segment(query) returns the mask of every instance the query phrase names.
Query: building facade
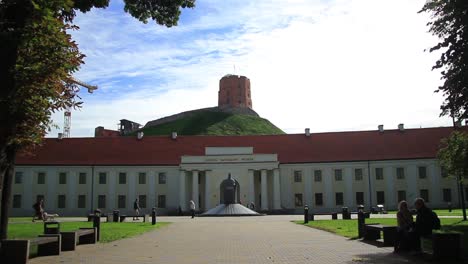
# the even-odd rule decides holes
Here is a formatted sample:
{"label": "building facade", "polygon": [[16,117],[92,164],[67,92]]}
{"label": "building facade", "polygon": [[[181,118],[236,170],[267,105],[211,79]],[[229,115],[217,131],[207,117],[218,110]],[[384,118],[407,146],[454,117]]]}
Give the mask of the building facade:
{"label": "building facade", "polygon": [[229,173],[238,181],[240,188],[240,199],[243,204],[253,202],[259,210],[272,213],[278,212],[301,213],[305,204],[314,212],[328,212],[340,210],[343,205],[353,210],[361,203],[367,207],[383,204],[390,209],[395,209],[400,200],[410,201],[422,196],[432,208],[444,208],[450,203],[455,206],[460,202],[456,181],[444,174],[436,159],[436,155],[440,140],[452,132],[453,128],[426,128],[419,129],[278,135],[272,136],[194,136],[164,137],[125,137],[46,139],[45,144],[32,155],[21,154],[17,160],[13,189],[12,216],[27,216],[33,213],[32,205],[37,199],[44,198],[46,212],[69,216],[83,216],[97,207],[106,212],[118,209],[125,213],[132,211],[134,198],[139,198],[143,212],[148,213],[152,207],[157,207],[160,214],[174,214],[180,208],[185,211],[189,200],[194,200],[200,212],[215,207],[220,201],[220,185]]}

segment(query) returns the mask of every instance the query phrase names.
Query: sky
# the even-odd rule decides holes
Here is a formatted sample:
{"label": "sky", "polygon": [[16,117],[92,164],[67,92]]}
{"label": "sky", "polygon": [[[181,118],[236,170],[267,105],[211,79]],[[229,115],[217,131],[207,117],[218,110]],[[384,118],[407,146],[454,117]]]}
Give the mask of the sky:
{"label": "sky", "polygon": [[[167,28],[150,21],[145,25],[124,12],[122,0],[112,0],[109,7],[78,15],[75,22],[81,29],[71,32],[85,58],[85,63],[74,77],[99,87],[92,95],[85,88],[79,93],[84,103],[82,109],[72,111],[71,137],[92,137],[97,126],[116,130],[120,119],[128,119],[144,125],[149,121],[188,110],[216,106],[220,78],[227,74],[245,75],[250,79],[253,109],[287,133],[303,133],[306,127],[312,132],[375,130],[382,123],[386,129],[396,129],[401,122],[408,128],[450,126],[452,121],[447,117],[439,117],[443,94],[433,93],[441,83],[440,72],[431,70],[439,55],[426,51],[439,40],[430,34],[426,25],[430,18],[428,14],[417,14],[426,0],[297,0],[291,1],[197,0],[195,9],[183,9],[178,27]],[[53,122],[61,128],[53,129],[48,136],[55,137],[63,128],[63,112],[53,114]]]}

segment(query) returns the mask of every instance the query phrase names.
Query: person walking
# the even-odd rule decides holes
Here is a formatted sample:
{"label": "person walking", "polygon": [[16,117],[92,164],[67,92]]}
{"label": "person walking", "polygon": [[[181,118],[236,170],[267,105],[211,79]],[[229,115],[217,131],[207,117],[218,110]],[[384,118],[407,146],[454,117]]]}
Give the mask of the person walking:
{"label": "person walking", "polygon": [[191,213],[191,218],[193,219],[195,216],[195,208],[196,208],[195,204],[193,200],[190,200],[189,204]]}
{"label": "person walking", "polygon": [[139,200],[140,199],[136,198],[134,204],[134,208],[136,217],[133,217],[133,220],[139,220],[138,215],[139,217],[139,212],[140,208],[139,204]]}
{"label": "person walking", "polygon": [[407,202],[403,200],[399,203],[398,207],[399,211],[397,213],[397,231],[394,248],[394,252],[398,252],[404,250],[410,250],[410,238],[409,233],[412,228],[414,223],[413,221],[413,217],[410,211],[409,211]]}

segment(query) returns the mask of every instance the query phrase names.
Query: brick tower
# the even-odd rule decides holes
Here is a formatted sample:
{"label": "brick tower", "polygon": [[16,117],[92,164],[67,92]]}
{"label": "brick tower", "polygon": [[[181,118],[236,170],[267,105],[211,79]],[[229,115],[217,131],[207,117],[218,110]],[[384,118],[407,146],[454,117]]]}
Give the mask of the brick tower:
{"label": "brick tower", "polygon": [[252,103],[250,87],[250,81],[247,77],[243,76],[233,75],[228,74],[221,78],[219,91],[218,98],[218,106],[221,108],[225,107],[248,108],[252,109]]}

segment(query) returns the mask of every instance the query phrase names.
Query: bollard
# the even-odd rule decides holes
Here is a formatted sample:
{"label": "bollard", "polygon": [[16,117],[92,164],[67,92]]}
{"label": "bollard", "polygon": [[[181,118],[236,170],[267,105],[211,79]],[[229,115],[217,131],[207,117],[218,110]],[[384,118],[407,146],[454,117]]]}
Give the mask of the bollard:
{"label": "bollard", "polygon": [[304,210],[304,224],[307,224],[309,221],[308,216],[308,212],[309,210],[307,205],[305,205]]}
{"label": "bollard", "polygon": [[98,209],[94,211],[93,223],[93,227],[96,228],[97,236],[97,241],[100,241],[100,229],[101,211]]}
{"label": "bollard", "polygon": [[152,225],[155,225],[156,223],[156,207],[153,207],[152,210]]}
{"label": "bollard", "polygon": [[119,222],[119,218],[120,214],[119,210],[113,210],[113,222]]}
{"label": "bollard", "polygon": [[365,213],[362,211],[358,211],[358,237],[360,238],[364,237],[364,233],[365,219]]}
{"label": "bollard", "polygon": [[449,212],[452,212],[452,206],[451,202],[448,202],[448,208]]}

